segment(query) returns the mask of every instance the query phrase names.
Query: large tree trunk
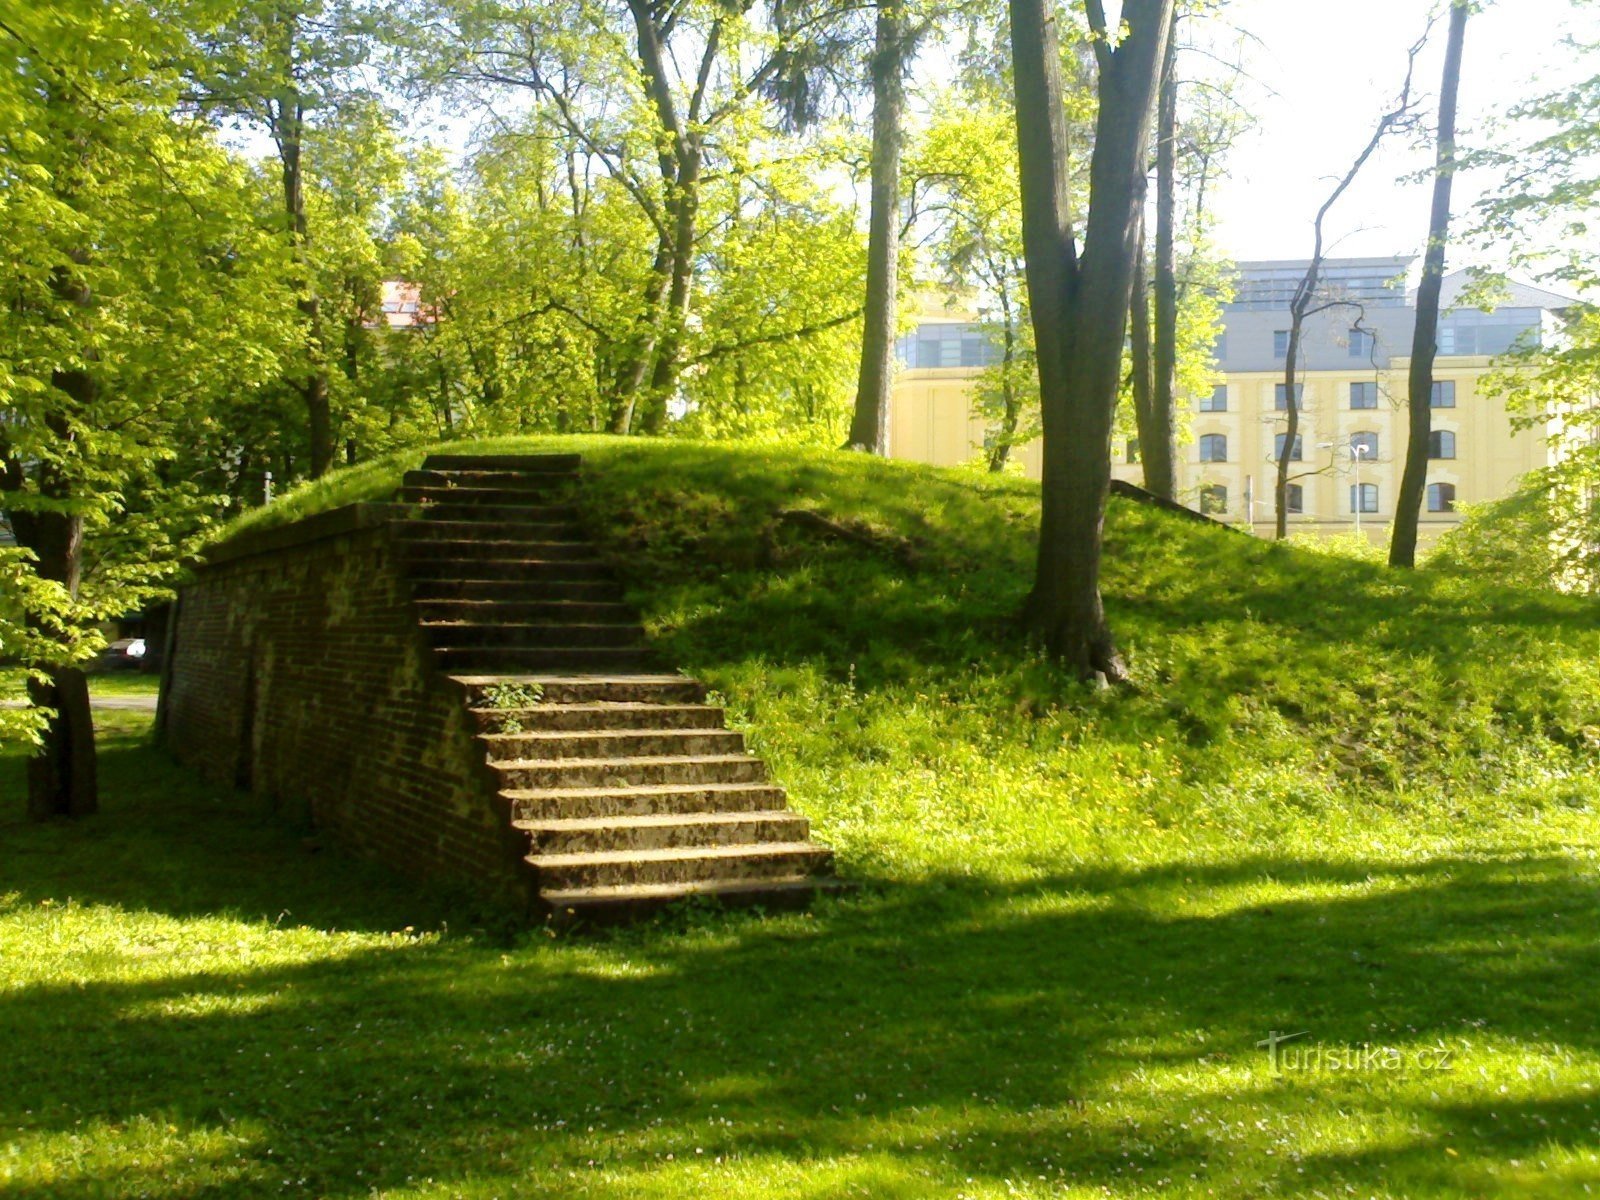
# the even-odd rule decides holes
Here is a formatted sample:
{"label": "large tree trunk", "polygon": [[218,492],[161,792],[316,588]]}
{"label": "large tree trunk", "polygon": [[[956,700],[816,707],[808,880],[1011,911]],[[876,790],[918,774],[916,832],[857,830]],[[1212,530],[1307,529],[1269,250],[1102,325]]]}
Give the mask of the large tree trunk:
{"label": "large tree trunk", "polygon": [[666,307],[661,317],[643,422],[645,432],[658,435],[665,426],[668,404],[676,388],[681,366],[681,349],[690,311],[693,262],[698,210],[699,155],[692,153],[686,156],[679,172],[672,209],[674,238]]}
{"label": "large tree trunk", "polygon": [[1077,259],[1068,205],[1066,133],[1056,15],[1051,0],[1010,0],[1025,251],[1039,363],[1044,444],[1041,529],[1035,582],[1024,617],[1049,654],[1084,678],[1122,679],[1125,673],[1106,622],[1099,587],[1104,507],[1110,482],[1110,438],[1117,400],[1123,339],[1132,293],[1153,104],[1170,25],[1173,0],[1125,0],[1121,16],[1127,33],[1114,50],[1106,36],[1097,41],[1099,107],[1090,174],[1090,199],[1083,258]]}
{"label": "large tree trunk", "polygon": [[311,477],[321,477],[331,467],[334,456],[334,439],[322,337],[320,303],[317,296],[308,256],[309,234],[305,202],[302,152],[304,129],[304,104],[298,98],[283,101],[284,108],[276,124],[284,202],[298,278],[294,281],[298,294],[297,307],[306,321],[308,370],[296,385],[305,403],[308,421],[308,445]]}
{"label": "large tree trunk", "polygon": [[878,454],[887,454],[889,409],[897,315],[899,234],[899,181],[903,142],[904,76],[908,37],[904,12],[897,0],[884,0],[877,8],[874,50],[871,68],[874,101],[867,275],[861,358],[854,413],[846,446]]}
{"label": "large tree trunk", "polygon": [[1397,501],[1389,555],[1390,566],[1414,568],[1421,507],[1425,491],[1431,426],[1431,398],[1440,300],[1450,222],[1452,182],[1456,167],[1455,127],[1465,30],[1470,10],[1468,0],[1453,0],[1441,89],[1436,168],[1427,247],[1418,291],[1416,320],[1408,383],[1409,442]]}
{"label": "large tree trunk", "polygon": [[637,50],[645,86],[663,133],[657,152],[665,199],[666,222],[658,242],[651,311],[655,321],[645,354],[633,364],[640,382],[649,379],[641,399],[624,394],[613,414],[613,429],[639,419],[646,432],[658,433],[665,424],[667,402],[679,376],[682,340],[692,302],[692,273],[703,149],[697,125],[705,88],[720,43],[721,23],[715,23],[703,47],[698,85],[687,109],[687,119],[681,119],[669,72],[660,9],[646,0],[628,0],[634,21]]}
{"label": "large tree trunk", "polygon": [[[78,667],[53,667],[42,680],[29,680],[28,691],[31,704],[54,711],[43,731],[41,744],[28,765],[27,815],[34,820],[90,815],[99,809],[93,722],[85,673]],[[34,552],[38,577],[61,584],[75,600],[81,576],[83,517],[66,512],[13,511],[10,516],[18,544]],[[80,408],[94,402],[96,383],[88,371],[73,369],[53,372],[52,383]],[[64,505],[71,500],[71,483],[51,464],[41,464],[38,473],[39,494]],[[56,416],[49,424],[62,443],[71,441],[72,432],[65,416]],[[12,464],[7,473],[7,486],[21,486],[21,464]],[[44,632],[31,618],[30,626]]]}
{"label": "large tree trunk", "polygon": [[638,335],[614,377],[608,428],[612,434],[625,435],[631,433],[639,405],[639,399],[654,360],[661,313],[668,292],[673,252],[671,237],[664,234],[659,237],[645,298],[644,315],[640,322]]}
{"label": "large tree trunk", "polygon": [[1175,246],[1177,85],[1176,74],[1176,11],[1175,7],[1163,64],[1157,111],[1157,177],[1154,290],[1153,383],[1151,399],[1151,428],[1140,435],[1142,470],[1147,490],[1168,499],[1176,499],[1176,388],[1178,289]]}

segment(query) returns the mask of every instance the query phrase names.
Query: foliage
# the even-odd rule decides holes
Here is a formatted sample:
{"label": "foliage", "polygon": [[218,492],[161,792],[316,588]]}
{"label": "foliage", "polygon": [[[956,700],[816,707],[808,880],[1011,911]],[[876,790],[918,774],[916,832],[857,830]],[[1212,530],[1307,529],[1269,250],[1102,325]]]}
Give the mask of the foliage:
{"label": "foliage", "polygon": [[288,338],[273,249],[254,224],[252,178],[201,124],[177,114],[182,38],[150,10],[136,6],[107,7],[85,1],[11,11],[0,29],[0,120],[6,152],[0,156],[0,242],[12,267],[3,286],[7,319],[0,331],[0,392],[6,399],[0,431],[0,504],[22,541],[38,521],[81,520],[88,541],[77,591],[41,579],[66,580],[66,559],[45,563],[8,554],[8,614],[4,649],[43,671],[85,659],[96,647],[95,623],[134,609],[159,593],[206,519],[209,497],[176,467],[193,414],[233,388],[249,386],[275,373]]}
{"label": "foliage", "polygon": [[1528,473],[1510,496],[1481,504],[1464,506],[1465,519],[1445,535],[1429,562],[1435,567],[1530,588],[1550,588],[1590,594],[1600,591],[1600,514],[1591,491],[1580,482],[1596,469],[1592,462],[1576,472],[1569,463]]}
{"label": "foliage", "polygon": [[[1449,548],[1454,562],[1496,563],[1517,578],[1591,590],[1596,587],[1597,527],[1594,498],[1600,485],[1600,403],[1600,311],[1591,303],[1573,303],[1562,326],[1539,344],[1522,344],[1502,359],[1483,386],[1504,396],[1515,425],[1548,431],[1553,464],[1502,503],[1478,506]],[[1504,185],[1489,190],[1477,206],[1475,237],[1508,253],[1513,264],[1558,288],[1591,298],[1600,292],[1600,254],[1591,227],[1600,196],[1600,72],[1517,106],[1503,143],[1471,156],[1472,166],[1501,171]],[[1590,24],[1587,36],[1567,40],[1567,57],[1583,71],[1600,64],[1600,45]],[[1578,13],[1596,12],[1595,0],[1573,0]],[[1493,295],[1496,279],[1480,284],[1478,301]]]}

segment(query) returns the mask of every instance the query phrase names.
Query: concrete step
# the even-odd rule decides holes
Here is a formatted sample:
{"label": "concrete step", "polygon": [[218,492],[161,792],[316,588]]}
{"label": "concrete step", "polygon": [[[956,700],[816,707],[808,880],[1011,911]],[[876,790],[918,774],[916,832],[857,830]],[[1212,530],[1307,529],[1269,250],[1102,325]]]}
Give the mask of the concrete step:
{"label": "concrete step", "polygon": [[495,522],[522,527],[539,524],[577,528],[578,512],[573,506],[541,503],[504,504],[488,501],[458,500],[453,492],[445,491],[444,499],[413,502],[413,519],[438,523],[459,522]]}
{"label": "concrete step", "polygon": [[452,675],[452,680],[467,690],[470,706],[483,707],[487,704],[486,689],[508,684],[538,687],[542,693],[542,705],[636,704],[701,704],[706,696],[705,685],[686,675],[657,671],[614,674],[559,672],[465,672]]}
{"label": "concrete step", "polygon": [[542,473],[556,472],[571,473],[580,469],[581,455],[577,453],[559,453],[532,455],[499,455],[438,453],[429,455],[422,464],[423,469],[445,471],[508,471]]}
{"label": "concrete step", "polygon": [[514,819],[524,821],[567,819],[607,819],[626,816],[671,815],[718,812],[742,813],[783,810],[787,798],[782,788],[766,783],[708,783],[681,785],[668,784],[608,787],[538,788],[509,788],[500,793],[510,806]]}
{"label": "concrete step", "polygon": [[602,567],[592,545],[584,541],[547,541],[531,539],[456,538],[431,538],[405,537],[402,548],[409,562],[423,562],[437,559],[467,561],[479,559],[500,560],[526,559],[548,562],[579,562]]}
{"label": "concrete step", "polygon": [[552,890],[541,892],[541,898],[560,919],[600,924],[629,919],[690,898],[709,899],[729,907],[752,906],[773,909],[804,908],[819,893],[845,890],[846,884],[827,876],[798,875],[757,880],[735,879],[684,883],[631,885]]}
{"label": "concrete step", "polygon": [[620,672],[648,672],[660,669],[660,660],[654,652],[640,647],[485,646],[435,645],[435,655],[446,671],[453,673],[480,673],[484,671],[523,672],[537,671],[612,674]]}
{"label": "concrete step", "polygon": [[484,556],[463,558],[421,557],[408,559],[407,569],[410,577],[418,581],[453,580],[511,580],[576,582],[581,581],[614,581],[609,568],[597,560],[582,561],[520,557],[492,558]]}
{"label": "concrete step", "polygon": [[419,603],[450,602],[496,603],[501,602],[530,603],[559,603],[563,602],[621,604],[622,586],[613,579],[579,580],[510,578],[489,579],[469,577],[413,580],[413,598]]}
{"label": "concrete step", "polygon": [[423,621],[420,625],[435,645],[459,647],[558,648],[629,648],[646,651],[642,626],[624,623],[510,623],[443,621]]}
{"label": "concrete step", "polygon": [[430,513],[423,517],[396,521],[390,526],[398,536],[416,541],[485,541],[523,543],[572,543],[587,544],[584,536],[573,524],[565,522],[549,522],[464,519],[440,519]]}
{"label": "concrete step", "polygon": [[531,854],[527,860],[537,869],[540,891],[562,892],[583,888],[660,884],[724,882],[738,880],[792,879],[826,870],[832,852],[811,842],[768,842],[754,845],[690,847],[647,850],[560,854]]}
{"label": "concrete step", "polygon": [[561,500],[558,494],[548,489],[521,489],[479,488],[437,483],[404,483],[399,494],[402,501],[426,510],[434,506],[476,510],[485,508],[506,509],[522,512],[574,513],[573,507]]}
{"label": "concrete step", "polygon": [[493,490],[511,494],[535,494],[548,495],[559,494],[571,486],[576,476],[570,473],[538,472],[416,470],[406,472],[402,477],[402,486],[459,489]]}
{"label": "concrete step", "polygon": [[531,852],[540,855],[588,853],[770,843],[798,843],[807,841],[809,828],[806,818],[783,809],[749,812],[721,812],[515,821],[515,827],[529,833]]}
{"label": "concrete step", "polygon": [[489,765],[498,773],[503,790],[539,790],[565,788],[609,788],[666,785],[697,785],[717,783],[766,783],[767,773],[763,760],[747,755],[676,756],[538,760],[492,760]]}
{"label": "concrete step", "polygon": [[416,600],[424,622],[454,621],[469,624],[579,623],[583,624],[630,625],[638,629],[637,613],[629,606],[620,602],[564,600],[502,600],[459,598]]}
{"label": "concrete step", "polygon": [[714,812],[768,812],[782,810],[788,801],[782,788],[766,783],[720,783],[676,784],[666,783],[624,787],[509,788],[499,793],[510,805],[513,818],[519,821],[541,821],[677,815]]}
{"label": "concrete step", "polygon": [[699,704],[602,703],[598,704],[542,704],[536,707],[501,708],[479,707],[470,710],[482,732],[500,732],[510,721],[525,731],[577,731],[673,729],[717,730],[724,728],[724,712],[719,707]]}
{"label": "concrete step", "polygon": [[631,757],[701,756],[737,755],[745,752],[742,733],[722,729],[642,729],[638,730],[526,730],[514,733],[489,733],[480,735],[493,761],[510,761],[588,759],[617,759]]}

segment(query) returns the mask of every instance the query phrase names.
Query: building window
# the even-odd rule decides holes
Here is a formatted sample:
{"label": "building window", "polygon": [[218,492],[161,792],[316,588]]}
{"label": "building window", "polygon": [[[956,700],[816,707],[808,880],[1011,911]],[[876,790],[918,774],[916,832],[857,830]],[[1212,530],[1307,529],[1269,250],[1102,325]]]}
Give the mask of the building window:
{"label": "building window", "polygon": [[1349,407],[1354,410],[1378,409],[1378,396],[1377,383],[1370,382],[1354,382],[1349,385]]}
{"label": "building window", "polygon": [[1438,354],[1448,356],[1480,355],[1491,356],[1502,354],[1516,346],[1538,346],[1541,342],[1541,315],[1538,309],[1498,309],[1488,313],[1474,310],[1458,311],[1440,320],[1438,331]]}
{"label": "building window", "polygon": [[1429,459],[1454,459],[1456,455],[1456,437],[1453,432],[1444,430],[1436,430],[1429,433],[1428,454]]}
{"label": "building window", "polygon": [[1378,457],[1379,445],[1379,435],[1374,432],[1358,432],[1351,435],[1349,442],[1352,456],[1361,461],[1373,461]]}
{"label": "building window", "polygon": [[[1302,436],[1296,433],[1289,457],[1289,461],[1302,461]],[[1275,440],[1274,461],[1282,461],[1287,434],[1281,433],[1276,435]]]}
{"label": "building window", "polygon": [[1433,381],[1430,399],[1430,408],[1456,408],[1456,386],[1453,380]]}
{"label": "building window", "polygon": [[1200,403],[1200,412],[1228,412],[1228,392],[1227,385],[1217,385],[1209,397],[1202,397]]}
{"label": "building window", "polygon": [[1203,514],[1212,515],[1222,514],[1227,511],[1228,499],[1227,487],[1220,485],[1207,485],[1200,488],[1200,510]]}
{"label": "building window", "polygon": [[1302,485],[1290,483],[1286,485],[1286,493],[1285,500],[1287,513],[1294,514],[1302,514],[1304,510],[1304,490]]}
{"label": "building window", "polygon": [[1427,489],[1427,511],[1435,513],[1451,513],[1455,512],[1456,490],[1455,485],[1448,483],[1435,483],[1429,485]]}
{"label": "building window", "polygon": [[1273,345],[1275,359],[1286,359],[1290,334],[1289,330],[1276,330],[1273,334]]}
{"label": "building window", "polygon": [[[1274,386],[1274,408],[1278,411],[1286,411],[1287,407],[1286,399],[1287,395],[1286,384],[1279,383]],[[1301,383],[1296,383],[1294,389],[1294,398],[1297,409],[1303,406],[1303,390],[1305,386]]]}
{"label": "building window", "polygon": [[1350,489],[1350,512],[1366,514],[1378,512],[1378,488],[1376,484],[1365,483],[1358,485],[1352,485]]}
{"label": "building window", "polygon": [[898,342],[898,352],[901,363],[912,369],[966,368],[987,366],[999,359],[998,350],[988,333],[980,324],[943,322],[922,324]]}
{"label": "building window", "polygon": [[1140,460],[1139,456],[1140,444],[1138,438],[1127,438],[1125,446],[1125,461],[1129,464],[1137,464]]}
{"label": "building window", "polygon": [[1227,439],[1225,435],[1219,434],[1204,434],[1199,439],[1199,456],[1201,462],[1227,462]]}
{"label": "building window", "polygon": [[1373,334],[1369,331],[1358,328],[1352,328],[1349,333],[1348,352],[1350,358],[1363,359],[1370,359],[1375,349],[1375,339]]}

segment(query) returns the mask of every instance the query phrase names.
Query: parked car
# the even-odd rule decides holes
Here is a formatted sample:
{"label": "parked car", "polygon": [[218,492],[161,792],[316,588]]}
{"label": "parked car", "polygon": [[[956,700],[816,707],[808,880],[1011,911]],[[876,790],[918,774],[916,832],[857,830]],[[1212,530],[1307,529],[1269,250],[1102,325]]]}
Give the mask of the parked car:
{"label": "parked car", "polygon": [[140,669],[146,654],[146,641],[142,638],[122,638],[109,643],[99,656],[98,666],[104,670]]}

